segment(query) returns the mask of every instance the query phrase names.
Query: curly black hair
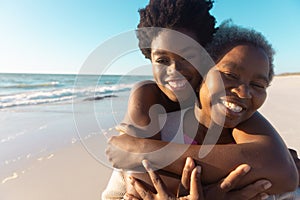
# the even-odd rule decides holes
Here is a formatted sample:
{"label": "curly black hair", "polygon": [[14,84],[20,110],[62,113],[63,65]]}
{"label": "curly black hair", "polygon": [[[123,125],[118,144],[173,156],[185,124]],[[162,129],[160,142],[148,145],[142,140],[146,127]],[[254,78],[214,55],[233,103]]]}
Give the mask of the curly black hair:
{"label": "curly black hair", "polygon": [[213,5],[213,0],[150,0],[149,4],[144,8],[139,10],[140,17],[140,21],[138,25],[137,36],[139,40],[139,46],[142,52],[146,58],[151,59],[151,48],[144,48],[146,47],[150,47],[153,40],[158,34],[157,31],[152,32],[148,30],[146,31],[141,28],[152,27],[166,28],[174,30],[184,29],[195,33],[197,38],[195,39],[203,46],[204,46],[211,41],[216,29],[215,27],[216,21],[215,19],[209,12]]}
{"label": "curly black hair", "polygon": [[274,59],[275,51],[272,46],[267,40],[265,36],[261,33],[251,28],[248,28],[236,25],[231,19],[222,22],[214,36],[212,42],[207,45],[206,49],[214,61],[218,63],[221,58],[231,49],[236,46],[242,44],[251,44],[256,47],[263,49],[267,56],[269,61],[269,83],[273,79],[274,73],[274,65],[273,63]]}

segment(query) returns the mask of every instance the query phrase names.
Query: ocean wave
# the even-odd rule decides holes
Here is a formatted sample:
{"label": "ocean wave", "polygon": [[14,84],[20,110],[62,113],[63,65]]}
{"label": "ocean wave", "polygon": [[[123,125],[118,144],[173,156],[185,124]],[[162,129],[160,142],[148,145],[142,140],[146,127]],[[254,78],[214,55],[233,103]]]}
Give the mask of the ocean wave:
{"label": "ocean wave", "polygon": [[112,95],[116,93],[124,91],[128,91],[132,88],[133,84],[121,84],[117,85],[105,86],[87,87],[67,88],[59,88],[51,90],[43,90],[27,91],[11,94],[0,95],[0,109],[5,108],[18,106],[35,105],[51,103],[67,102],[71,102],[75,99],[84,99],[94,97],[92,98],[98,97],[102,95]]}
{"label": "ocean wave", "polygon": [[29,88],[27,89],[36,88],[41,88],[50,87],[54,87],[63,86],[59,83],[61,82],[56,81],[52,81],[52,82],[41,83],[31,84],[30,83],[28,84],[24,83],[20,84],[4,85],[0,86],[0,88],[7,89],[24,89]]}

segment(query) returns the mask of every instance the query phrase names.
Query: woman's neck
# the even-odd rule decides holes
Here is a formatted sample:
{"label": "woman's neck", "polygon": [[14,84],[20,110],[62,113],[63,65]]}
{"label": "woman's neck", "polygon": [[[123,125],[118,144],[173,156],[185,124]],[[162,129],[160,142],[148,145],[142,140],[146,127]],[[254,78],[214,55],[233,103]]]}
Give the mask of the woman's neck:
{"label": "woman's neck", "polygon": [[202,145],[204,141],[204,143],[207,144],[217,144],[215,143],[221,144],[234,143],[234,140],[232,136],[232,129],[221,126],[214,122],[210,116],[205,115],[203,111],[199,106],[195,104],[194,111],[195,118],[196,118],[199,124],[199,126],[197,136],[199,142],[200,140]]}
{"label": "woman's neck", "polygon": [[211,118],[211,116],[207,116],[203,111],[202,108],[199,107],[199,105],[195,104],[194,109],[194,113],[195,117],[200,124],[208,129],[212,127],[213,125],[214,127],[214,124]]}

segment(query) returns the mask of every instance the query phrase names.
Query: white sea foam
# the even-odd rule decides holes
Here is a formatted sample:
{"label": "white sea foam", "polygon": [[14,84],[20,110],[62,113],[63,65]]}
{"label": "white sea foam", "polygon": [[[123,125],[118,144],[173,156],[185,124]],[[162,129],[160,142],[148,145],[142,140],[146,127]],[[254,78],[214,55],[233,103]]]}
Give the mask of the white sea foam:
{"label": "white sea foam", "polygon": [[70,101],[74,99],[86,97],[117,93],[124,91],[128,91],[132,88],[133,84],[119,84],[121,85],[106,86],[88,87],[75,89],[73,88],[59,89],[48,91],[33,91],[14,94],[4,95],[0,96],[0,108],[4,108],[17,106],[32,105],[60,102],[65,102]]}
{"label": "white sea foam", "polygon": [[5,184],[7,181],[12,180],[18,178],[18,174],[15,172],[14,171],[13,175],[10,176],[5,178],[2,180],[2,184]]}
{"label": "white sea foam", "polygon": [[16,89],[20,88],[24,89],[29,88],[39,88],[50,87],[59,86],[60,84],[60,82],[58,81],[51,81],[53,82],[49,82],[34,84],[28,84],[24,83],[18,84],[14,84],[0,85],[0,88],[7,89]]}
{"label": "white sea foam", "polygon": [[[19,106],[64,102],[65,103],[71,102],[78,99],[98,97],[99,100],[104,95],[111,95],[119,93],[119,92],[128,91],[133,87],[133,84],[139,81],[149,79],[149,77],[131,76],[108,75],[104,75],[99,78],[98,76],[87,76],[65,75],[53,75],[23,74],[0,74],[0,109]],[[77,82],[74,80],[79,80],[79,76],[81,80]]]}

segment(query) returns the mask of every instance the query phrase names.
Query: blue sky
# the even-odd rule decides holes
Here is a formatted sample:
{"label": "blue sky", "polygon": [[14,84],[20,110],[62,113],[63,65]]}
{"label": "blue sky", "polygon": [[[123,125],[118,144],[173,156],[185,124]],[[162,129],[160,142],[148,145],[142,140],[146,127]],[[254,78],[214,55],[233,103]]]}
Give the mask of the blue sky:
{"label": "blue sky", "polygon": [[[41,73],[77,73],[90,54],[102,43],[115,36],[135,29],[139,19],[137,10],[145,6],[149,0],[101,0],[95,1],[85,0],[0,0],[0,72]],[[299,72],[300,68],[298,58],[300,54],[300,28],[299,24],[300,16],[300,0],[215,0],[214,7],[211,12],[216,17],[218,24],[224,20],[230,18],[237,24],[255,29],[263,33],[272,44],[277,53],[275,57],[276,73],[291,72]],[[141,65],[148,63],[138,51],[126,61],[117,63],[122,66],[112,68],[108,73],[119,74],[127,73],[132,64]]]}

